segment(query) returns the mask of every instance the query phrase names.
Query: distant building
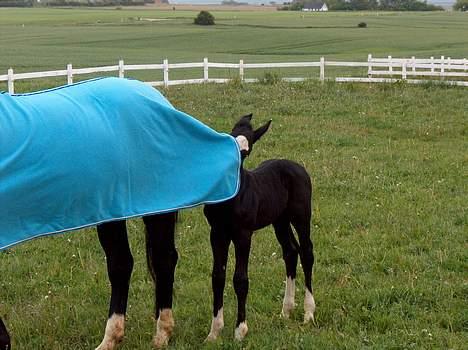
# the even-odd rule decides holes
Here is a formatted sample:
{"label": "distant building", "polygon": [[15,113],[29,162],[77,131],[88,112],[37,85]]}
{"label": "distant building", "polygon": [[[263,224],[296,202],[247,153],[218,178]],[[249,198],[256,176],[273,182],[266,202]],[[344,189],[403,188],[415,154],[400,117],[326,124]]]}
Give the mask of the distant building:
{"label": "distant building", "polygon": [[326,3],[322,2],[318,2],[314,3],[305,3],[303,8],[302,11],[307,12],[324,12],[328,11],[328,7]]}
{"label": "distant building", "polygon": [[165,4],[169,4],[169,1],[167,0],[154,0],[154,3],[157,5]]}

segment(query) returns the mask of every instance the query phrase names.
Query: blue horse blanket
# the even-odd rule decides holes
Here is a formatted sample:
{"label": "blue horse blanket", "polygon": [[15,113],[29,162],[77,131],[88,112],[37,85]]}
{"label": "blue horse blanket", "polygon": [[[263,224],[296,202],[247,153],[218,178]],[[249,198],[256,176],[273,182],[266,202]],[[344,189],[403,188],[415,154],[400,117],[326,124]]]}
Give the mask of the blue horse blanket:
{"label": "blue horse blanket", "polygon": [[114,78],[101,78],[39,92],[13,95],[0,92],[0,250],[35,237],[77,229],[103,222],[177,210],[205,203],[213,203],[228,200],[237,194],[239,186],[240,152],[235,139],[229,135],[216,132],[192,117],[176,109],[155,89],[139,81]]}

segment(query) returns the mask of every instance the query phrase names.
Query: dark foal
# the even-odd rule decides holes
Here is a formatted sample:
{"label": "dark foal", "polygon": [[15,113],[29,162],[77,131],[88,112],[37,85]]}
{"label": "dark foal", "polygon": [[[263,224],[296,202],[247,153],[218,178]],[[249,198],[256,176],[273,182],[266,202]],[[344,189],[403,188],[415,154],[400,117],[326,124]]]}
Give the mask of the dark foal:
{"label": "dark foal", "polygon": [[[142,218],[146,227],[146,243],[147,263],[155,285],[155,316],[157,320],[156,331],[152,344],[157,348],[166,346],[175,325],[172,314],[172,293],[174,274],[178,256],[174,243],[174,234],[177,212],[163,214],[151,215]],[[97,226],[99,240],[104,250],[107,260],[108,275],[111,285],[111,295],[108,319],[103,340],[96,350],[110,350],[115,349],[116,345],[122,341],[124,334],[124,326],[130,278],[133,267],[133,258],[128,244],[126,224],[125,219],[101,224]],[[11,348],[9,336],[5,326],[0,318],[0,350],[7,350]]]}
{"label": "dark foal", "polygon": [[[213,255],[212,287],[213,291],[213,320],[207,340],[215,340],[219,335],[224,325],[223,314],[223,292],[225,284],[227,258],[230,242],[234,243],[236,263],[233,282],[238,304],[238,310],[235,334],[235,339],[242,340],[248,331],[245,308],[249,285],[248,272],[248,262],[252,235],[254,231],[273,224],[276,236],[282,248],[286,269],[286,287],[282,310],[282,315],[287,318],[295,306],[294,301],[296,270],[298,255],[300,257],[305,277],[304,323],[314,319],[315,304],[312,287],[312,271],[314,260],[312,243],[310,236],[312,186],[310,178],[305,169],[297,163],[287,160],[267,160],[252,172],[241,168],[241,183],[239,193],[232,199],[222,203],[205,206],[204,212],[211,227],[210,237]],[[237,140],[241,147],[242,161],[250,154],[253,145],[269,128],[271,121],[254,131],[251,122],[252,114],[242,118],[234,127],[231,133]],[[291,227],[292,223],[300,240],[298,244]]]}
{"label": "dark foal", "polygon": [[[172,302],[174,273],[178,257],[174,242],[174,234],[177,212],[145,216],[143,220],[146,228],[146,246],[147,264],[155,285],[155,316],[157,320],[156,331],[153,341],[153,345],[158,348],[166,345],[172,333],[174,326],[174,320],[172,314]],[[107,260],[108,275],[111,285],[111,295],[108,319],[103,340],[96,350],[113,350],[118,343],[122,341],[124,334],[124,326],[130,278],[133,266],[133,258],[129,248],[125,219],[102,224],[97,226],[99,240],[104,250]]]}

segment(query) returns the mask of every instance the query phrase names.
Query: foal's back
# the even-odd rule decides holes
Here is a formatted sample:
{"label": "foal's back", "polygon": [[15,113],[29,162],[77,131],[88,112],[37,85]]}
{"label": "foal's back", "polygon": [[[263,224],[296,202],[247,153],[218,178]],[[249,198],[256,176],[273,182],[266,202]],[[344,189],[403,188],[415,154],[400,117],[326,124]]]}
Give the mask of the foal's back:
{"label": "foal's back", "polygon": [[[262,163],[255,169],[251,171],[246,171],[242,180],[241,189],[237,198],[241,205],[240,207],[244,209],[242,213],[237,213],[247,221],[256,222],[252,229],[256,230],[269,225],[276,221],[280,217],[286,215],[291,218],[299,216],[305,220],[310,220],[312,188],[310,177],[304,167],[293,161],[282,159],[272,159]],[[246,219],[250,217],[251,220]]]}

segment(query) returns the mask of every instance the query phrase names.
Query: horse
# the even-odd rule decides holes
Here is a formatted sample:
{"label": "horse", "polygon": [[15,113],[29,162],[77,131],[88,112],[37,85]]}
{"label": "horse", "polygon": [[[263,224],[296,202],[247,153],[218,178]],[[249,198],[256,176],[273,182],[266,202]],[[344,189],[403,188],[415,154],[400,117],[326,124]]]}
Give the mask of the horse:
{"label": "horse", "polygon": [[[307,172],[301,165],[289,160],[279,159],[267,160],[251,171],[243,169],[243,162],[252,150],[253,146],[269,128],[271,120],[254,131],[251,124],[252,114],[241,118],[235,125],[231,133],[241,146],[241,184],[239,192],[234,198],[221,203],[205,205],[204,213],[211,227],[210,236],[213,258],[212,280],[213,298],[213,317],[207,341],[216,341],[224,325],[223,312],[223,294],[225,283],[228,252],[230,243],[234,243],[235,253],[235,269],[233,282],[238,304],[236,327],[234,335],[236,340],[242,340],[248,332],[246,317],[246,301],[249,287],[248,264],[252,235],[257,230],[273,224],[276,236],[281,246],[286,269],[286,286],[281,313],[285,318],[289,317],[295,305],[295,283],[298,254],[300,257],[305,278],[306,288],[304,302],[304,324],[314,319],[315,305],[312,286],[312,271],[314,262],[313,247],[310,235],[312,189],[311,180]],[[295,228],[299,239],[298,244],[290,224]]]}
{"label": "horse", "polygon": [[[147,264],[155,284],[155,306],[156,330],[153,343],[156,348],[166,345],[174,327],[171,307],[174,270],[178,259],[173,237],[178,210],[202,204],[223,201],[236,195],[239,184],[239,169],[241,160],[237,143],[231,136],[217,133],[194,118],[174,108],[164,96],[147,84],[134,80],[111,78],[99,78],[38,92],[12,95],[0,93],[0,184],[0,250],[36,237],[69,231],[89,226],[97,226],[98,237],[107,259],[107,267],[111,288],[109,312],[103,339],[97,350],[111,350],[123,339],[129,284],[134,262],[127,240],[126,219],[142,216],[146,229]],[[11,349],[10,335],[0,318],[0,350]]]}

